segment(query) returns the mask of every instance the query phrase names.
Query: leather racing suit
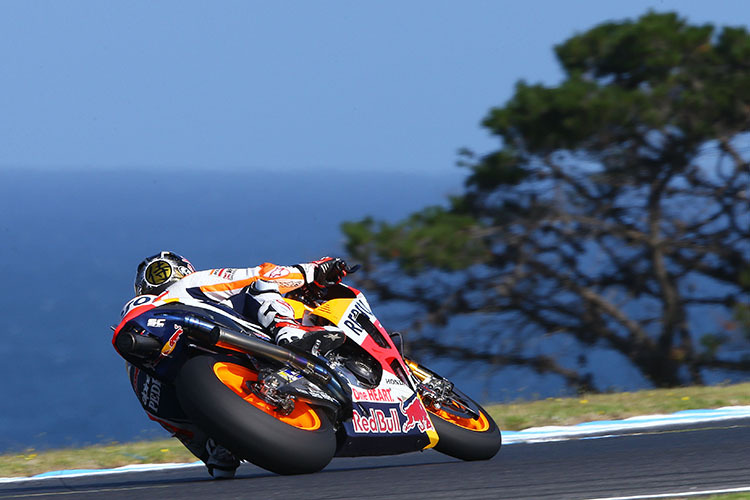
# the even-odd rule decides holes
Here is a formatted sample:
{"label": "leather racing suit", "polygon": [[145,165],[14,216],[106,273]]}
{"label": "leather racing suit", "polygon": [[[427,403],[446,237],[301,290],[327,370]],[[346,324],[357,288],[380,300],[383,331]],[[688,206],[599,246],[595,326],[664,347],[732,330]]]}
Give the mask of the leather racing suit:
{"label": "leather racing suit", "polygon": [[[208,309],[224,314],[229,310],[254,324],[259,324],[271,334],[271,338],[278,343],[291,342],[301,339],[310,332],[327,329],[331,327],[305,326],[294,320],[294,309],[283,300],[282,294],[314,282],[316,265],[320,261],[292,266],[283,266],[267,263],[251,268],[220,268],[193,272],[174,283],[158,296],[144,295],[136,297],[127,303],[121,313],[121,318],[125,318],[130,310],[147,302],[156,307],[176,302]],[[189,420],[180,407],[174,388],[154,377],[146,371],[128,363],[127,368],[132,386],[149,418],[157,422],[179,440],[196,456],[210,466],[210,459],[206,444],[209,437]],[[232,320],[239,320],[233,314]]]}

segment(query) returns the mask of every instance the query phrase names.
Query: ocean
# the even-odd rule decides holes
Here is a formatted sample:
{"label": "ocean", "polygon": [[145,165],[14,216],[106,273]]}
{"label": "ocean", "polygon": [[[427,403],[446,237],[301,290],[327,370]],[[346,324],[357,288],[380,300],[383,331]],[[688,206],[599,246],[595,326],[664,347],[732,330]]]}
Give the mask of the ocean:
{"label": "ocean", "polygon": [[147,419],[126,380],[124,363],[111,346],[111,325],[118,323],[121,306],[133,296],[132,282],[138,261],[165,248],[187,256],[199,268],[254,266],[267,261],[290,264],[343,253],[343,238],[338,227],[343,221],[360,219],[368,215],[393,222],[426,205],[445,203],[446,197],[461,190],[461,174],[445,175],[322,170],[301,172],[248,171],[108,170],[83,169],[67,170],[0,169],[0,268],[3,290],[0,300],[0,378],[3,382],[0,422],[0,452],[72,446],[166,436],[159,426]]}
{"label": "ocean", "polygon": [[[123,362],[111,346],[111,329],[119,320],[119,311],[133,295],[132,285],[136,267],[143,258],[166,248],[187,256],[197,268],[250,267],[267,261],[288,265],[330,255],[345,255],[340,223],[367,217],[394,222],[428,205],[446,204],[448,195],[461,193],[462,173],[430,174],[321,170],[300,172],[246,171],[86,170],[0,169],[0,273],[3,289],[0,299],[0,378],[3,382],[0,409],[0,453],[166,437],[166,432],[147,418],[128,383]],[[527,368],[508,368],[499,373],[481,365],[462,365],[431,359],[428,366],[451,378],[463,390],[482,403],[563,395],[566,390],[558,376],[537,374]],[[588,350],[589,368],[597,373],[599,387],[628,391],[649,386],[646,380],[623,359],[606,350],[593,347]],[[395,331],[407,325],[408,318],[398,308],[379,304],[370,296],[372,307],[385,327]],[[563,356],[577,356],[579,346],[566,344],[566,340],[543,338],[539,347]]]}

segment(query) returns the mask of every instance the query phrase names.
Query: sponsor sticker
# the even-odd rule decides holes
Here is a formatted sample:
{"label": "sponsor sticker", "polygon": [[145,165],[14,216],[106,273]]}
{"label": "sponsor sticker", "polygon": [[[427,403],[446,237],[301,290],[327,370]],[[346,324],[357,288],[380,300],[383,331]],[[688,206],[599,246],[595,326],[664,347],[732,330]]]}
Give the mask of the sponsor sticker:
{"label": "sponsor sticker", "polygon": [[383,379],[383,383],[390,385],[405,387],[407,387],[405,383],[399,379],[395,378],[388,378],[384,377]]}
{"label": "sponsor sticker", "polygon": [[392,403],[396,402],[391,393],[392,389],[390,388],[379,388],[367,390],[362,390],[352,387],[352,396],[354,401],[371,402],[388,402]]}
{"label": "sponsor sticker", "polygon": [[161,393],[161,382],[147,374],[141,392],[141,401],[144,407],[146,407],[157,414],[159,406]]}
{"label": "sponsor sticker", "polygon": [[[377,433],[393,434],[398,433],[408,434],[416,432],[425,433],[429,431],[434,431],[434,427],[424,406],[419,398],[415,395],[409,399],[389,405],[385,404],[369,406],[355,405],[352,415],[353,432],[366,434]],[[361,394],[369,392],[368,396],[375,397],[375,390],[370,391],[357,391]],[[369,411],[369,414],[361,414],[360,410]]]}
{"label": "sponsor sticker", "polygon": [[299,280],[288,279],[286,280],[278,280],[274,281],[278,288],[283,289],[294,289],[300,287],[303,281]]}
{"label": "sponsor sticker", "polygon": [[168,341],[163,346],[160,353],[160,357],[165,357],[170,355],[174,350],[180,337],[183,333],[183,328],[178,325],[174,325],[175,331]]}
{"label": "sponsor sticker", "polygon": [[210,273],[210,275],[214,275],[226,280],[232,280],[237,269],[229,268],[222,268],[220,269],[213,269]]}
{"label": "sponsor sticker", "polygon": [[388,415],[381,409],[371,409],[369,416],[364,416],[354,409],[353,413],[353,426],[354,432],[361,433],[387,433],[392,434],[401,432],[401,423],[396,408],[390,408]]}
{"label": "sponsor sticker", "polygon": [[357,335],[366,336],[366,332],[357,321],[357,317],[361,314],[365,316],[372,321],[374,317],[372,313],[363,299],[355,301],[353,308],[349,312],[347,319],[344,320],[344,325],[357,334]]}
{"label": "sponsor sticker", "polygon": [[422,433],[433,429],[433,426],[425,409],[419,398],[415,396],[410,402],[400,402],[400,412],[407,417],[407,419],[402,428],[403,432],[407,433],[416,426]]}
{"label": "sponsor sticker", "polygon": [[273,279],[281,278],[290,274],[290,272],[287,268],[280,266],[276,266],[264,275],[267,277]]}

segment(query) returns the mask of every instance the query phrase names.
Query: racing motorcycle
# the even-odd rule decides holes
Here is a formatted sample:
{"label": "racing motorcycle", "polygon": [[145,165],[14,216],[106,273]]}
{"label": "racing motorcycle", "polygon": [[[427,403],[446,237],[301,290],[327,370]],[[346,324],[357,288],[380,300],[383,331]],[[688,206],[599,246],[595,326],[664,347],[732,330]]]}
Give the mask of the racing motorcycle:
{"label": "racing motorcycle", "polygon": [[233,452],[239,458],[278,474],[312,473],[321,470],[336,456],[369,456],[398,454],[431,448],[462,460],[485,460],[494,457],[501,445],[501,434],[494,420],[482,407],[454,386],[450,381],[402,354],[402,340],[398,333],[389,334],[374,315],[362,291],[341,283],[320,291],[308,286],[288,294],[285,299],[294,309],[297,320],[309,324],[337,326],[346,336],[343,345],[323,354],[314,347],[311,352],[275,345],[264,330],[218,307],[196,307],[175,303],[154,307],[147,302],[134,304],[115,331],[113,342],[120,354],[132,363],[139,363],[161,382],[174,385],[179,403],[188,417],[217,442]]}

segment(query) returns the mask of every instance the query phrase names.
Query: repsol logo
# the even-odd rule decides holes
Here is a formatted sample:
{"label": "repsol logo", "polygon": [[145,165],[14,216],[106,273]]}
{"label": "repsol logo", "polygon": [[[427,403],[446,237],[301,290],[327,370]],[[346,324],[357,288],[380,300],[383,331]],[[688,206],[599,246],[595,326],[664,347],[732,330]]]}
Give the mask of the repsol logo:
{"label": "repsol logo", "polygon": [[355,319],[361,314],[363,314],[368,317],[368,318],[372,316],[372,312],[368,307],[363,301],[359,300],[355,304],[354,308],[350,311],[346,320],[344,320],[344,325],[345,325],[356,333],[360,335],[366,334],[366,331],[362,327]]}
{"label": "repsol logo", "polygon": [[359,300],[355,303],[355,305],[354,309],[359,311],[369,316],[373,314],[372,313],[371,311],[363,301]]}

